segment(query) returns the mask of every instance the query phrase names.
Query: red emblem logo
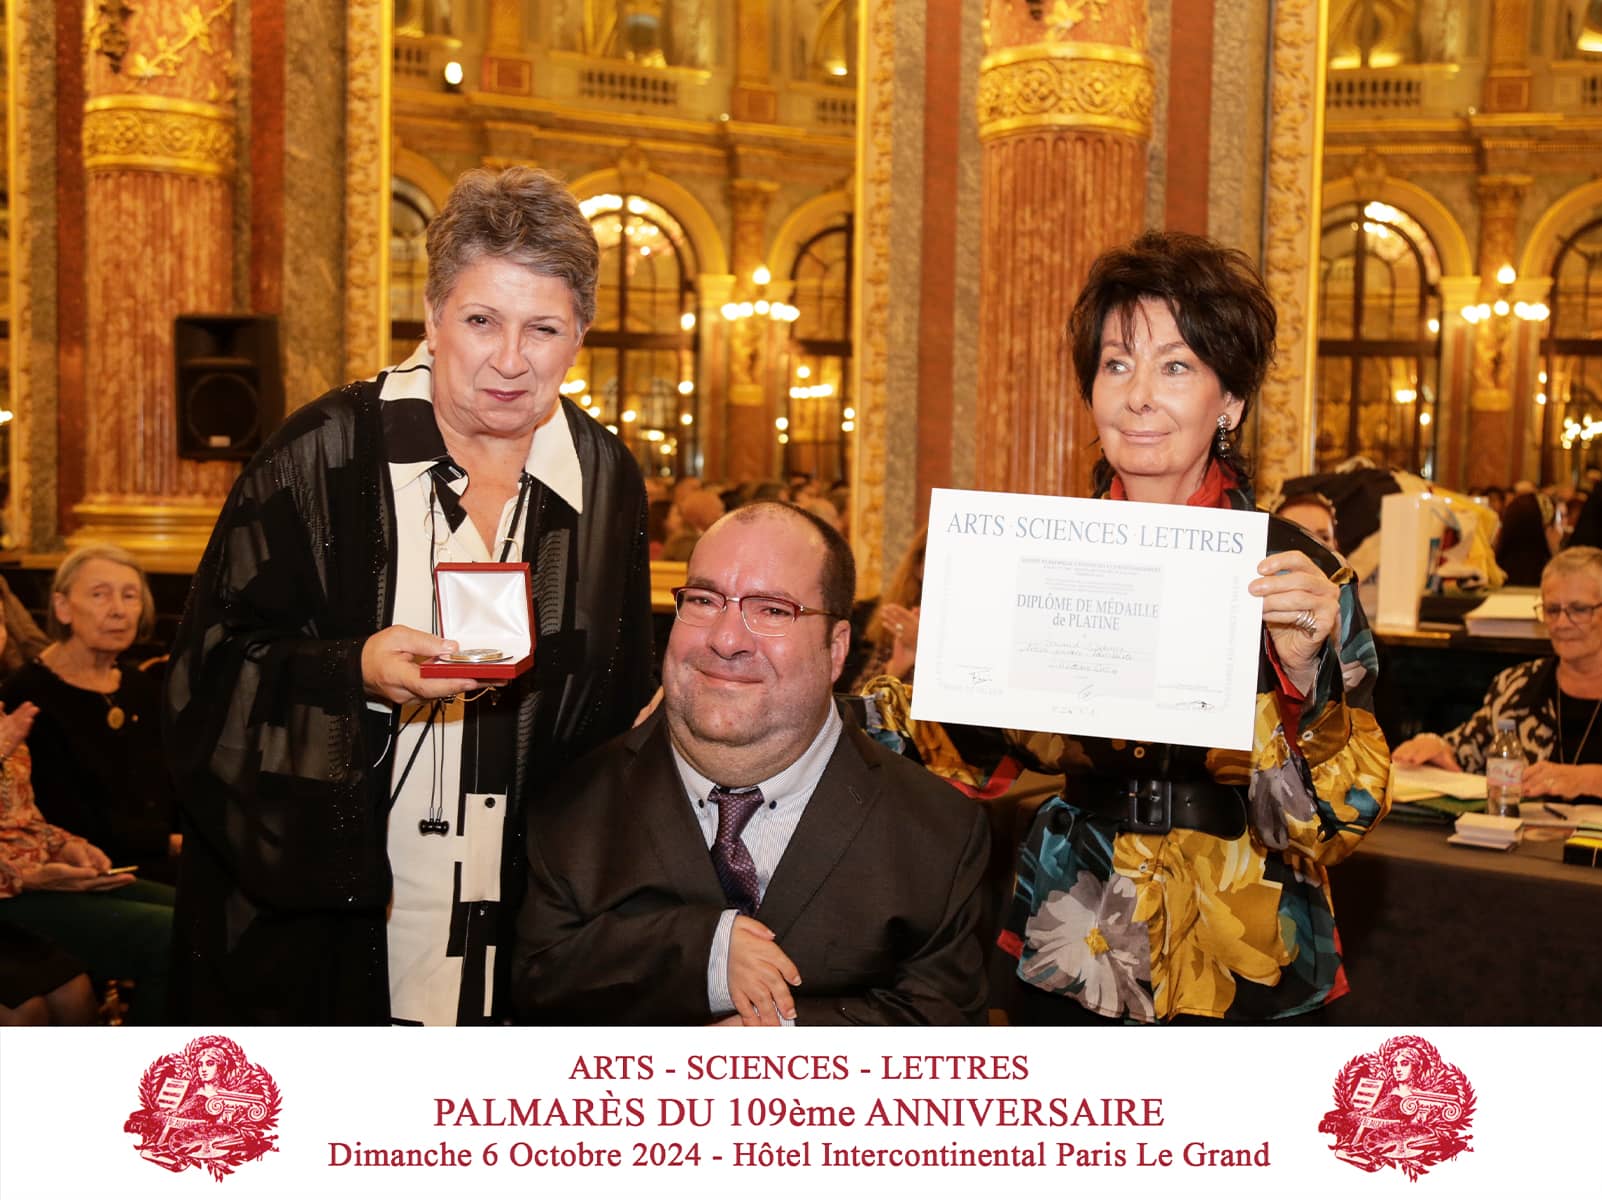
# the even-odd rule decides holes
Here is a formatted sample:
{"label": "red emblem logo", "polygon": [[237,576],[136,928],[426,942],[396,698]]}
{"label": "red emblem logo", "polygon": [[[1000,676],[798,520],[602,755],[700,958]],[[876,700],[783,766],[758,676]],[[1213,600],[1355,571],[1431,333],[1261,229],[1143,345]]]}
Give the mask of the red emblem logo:
{"label": "red emblem logo", "polygon": [[144,1158],[176,1173],[198,1165],[220,1180],[241,1165],[276,1150],[276,1128],[281,1096],[270,1074],[248,1060],[238,1043],[216,1034],[193,1039],[181,1052],[164,1056],[149,1066],[139,1083],[140,1108],[129,1116],[124,1130],[140,1135],[137,1151]]}
{"label": "red emblem logo", "polygon": [[1338,1158],[1371,1173],[1387,1166],[1399,1169],[1415,1182],[1433,1166],[1469,1150],[1475,1094],[1463,1072],[1442,1059],[1435,1046],[1421,1037],[1405,1035],[1386,1039],[1377,1052],[1356,1056],[1341,1069],[1334,1082],[1334,1108],[1324,1115],[1318,1130],[1336,1136],[1331,1148]]}

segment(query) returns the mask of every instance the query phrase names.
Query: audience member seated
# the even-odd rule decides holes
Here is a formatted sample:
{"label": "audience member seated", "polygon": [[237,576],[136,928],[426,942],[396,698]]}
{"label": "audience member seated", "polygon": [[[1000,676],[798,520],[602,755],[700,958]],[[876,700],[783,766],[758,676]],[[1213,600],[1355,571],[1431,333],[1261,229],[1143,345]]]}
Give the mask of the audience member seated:
{"label": "audience member seated", "polygon": [[1281,503],[1275,515],[1300,527],[1322,545],[1333,552],[1340,553],[1336,532],[1336,518],[1334,506],[1328,498],[1317,492],[1308,492],[1289,497]]}
{"label": "audience member seated", "polygon": [[123,865],[137,865],[144,877],[173,882],[180,836],[176,832],[174,795],[161,744],[158,680],[136,669],[119,665],[119,659],[138,638],[148,636],[155,614],[147,582],[135,560],[119,546],[99,545],[76,550],[61,563],[52,586],[49,626],[54,642],[0,686],[0,702],[12,709],[28,701],[40,710],[31,735],[34,786],[45,818],[87,838]]}
{"label": "audience member seated", "polygon": [[0,653],[0,680],[7,678],[40,653],[49,643],[49,638],[38,626],[27,609],[11,590],[4,580],[0,577],[0,606],[2,606],[5,632],[4,649]]}
{"label": "audience member seated", "polygon": [[795,501],[798,506],[818,517],[844,536],[843,522],[841,515],[832,502],[817,495],[812,495]]}
{"label": "audience member seated", "polygon": [[915,664],[928,531],[925,525],[913,538],[899,563],[888,587],[868,622],[864,637],[869,646],[869,653],[853,684],[852,691],[863,692],[876,677],[888,675],[905,682],[912,680]]}
{"label": "audience member seated", "polygon": [[[93,1022],[97,1011],[96,997],[85,967],[54,943],[6,920],[0,920],[0,1026],[35,1025],[87,1025]],[[0,899],[0,915],[5,912],[4,901]]]}
{"label": "audience member seated", "polygon": [[653,561],[661,558],[668,540],[668,528],[670,516],[674,507],[671,500],[663,499],[654,499],[648,502],[647,524],[649,555]]}
{"label": "audience member seated", "polygon": [[703,532],[713,524],[724,512],[723,502],[717,494],[709,490],[695,489],[675,503],[675,513],[668,518],[669,536],[661,557],[665,561],[687,561]]}
{"label": "audience member seated", "polygon": [[1525,793],[1569,798],[1602,796],[1602,728],[1597,728],[1602,707],[1602,549],[1575,546],[1553,557],[1542,574],[1540,603],[1554,655],[1518,664],[1499,673],[1492,681],[1481,707],[1464,723],[1443,735],[1423,733],[1397,746],[1391,755],[1398,764],[1428,764],[1481,774],[1500,718],[1512,718],[1527,762],[1524,781]]}
{"label": "audience member seated", "polygon": [[35,802],[27,737],[38,710],[24,702],[11,711],[0,709],[0,1005],[11,1011],[0,1018],[25,1023],[84,1023],[93,1018],[96,1004],[83,976],[86,966],[97,980],[132,980],[135,986],[131,1017],[145,1023],[159,1022],[164,1014],[174,891],[164,885],[136,880],[132,873],[110,873],[114,864],[100,848],[44,818]]}
{"label": "audience member seated", "polygon": [[1518,494],[1509,500],[1502,514],[1501,530],[1497,540],[1496,559],[1507,575],[1506,586],[1534,587],[1539,585],[1543,570],[1552,556],[1547,536],[1547,521],[1540,496],[1527,492]]}

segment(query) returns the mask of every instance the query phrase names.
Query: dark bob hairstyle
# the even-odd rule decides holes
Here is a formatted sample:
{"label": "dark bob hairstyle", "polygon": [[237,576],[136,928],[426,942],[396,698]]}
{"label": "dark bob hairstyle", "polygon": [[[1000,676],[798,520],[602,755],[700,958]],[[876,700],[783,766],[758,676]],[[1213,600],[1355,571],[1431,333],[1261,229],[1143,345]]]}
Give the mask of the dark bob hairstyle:
{"label": "dark bob hairstyle", "polygon": [[[1240,432],[1274,357],[1277,318],[1273,304],[1255,267],[1244,253],[1199,236],[1176,232],[1148,231],[1127,244],[1104,252],[1094,263],[1067,323],[1072,359],[1083,400],[1089,406],[1100,363],[1102,331],[1109,316],[1116,314],[1128,339],[1139,303],[1147,298],[1166,302],[1187,345],[1217,376],[1224,390],[1242,402],[1241,417],[1222,455],[1214,442],[1209,454],[1222,459],[1244,483],[1250,480],[1249,468],[1239,448]],[[1111,469],[1104,458],[1096,467],[1096,490],[1101,491],[1110,480]]]}

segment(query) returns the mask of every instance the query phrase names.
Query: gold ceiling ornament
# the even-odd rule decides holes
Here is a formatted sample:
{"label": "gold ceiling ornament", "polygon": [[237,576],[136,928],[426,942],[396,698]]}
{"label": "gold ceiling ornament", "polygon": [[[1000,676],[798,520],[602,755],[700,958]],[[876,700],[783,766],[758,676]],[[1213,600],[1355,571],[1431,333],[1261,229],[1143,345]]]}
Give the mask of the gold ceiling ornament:
{"label": "gold ceiling ornament", "polygon": [[83,138],[85,167],[89,172],[128,169],[217,177],[232,177],[236,164],[236,135],[232,110],[216,105],[157,96],[118,95],[98,97],[85,103]]}
{"label": "gold ceiling ornament", "polygon": [[1044,128],[1096,128],[1147,140],[1151,132],[1155,92],[1151,63],[1143,54],[1125,47],[1104,44],[1080,43],[1068,45],[1036,45],[1013,48],[988,55],[981,64],[978,101],[981,140],[988,140],[1014,132]]}

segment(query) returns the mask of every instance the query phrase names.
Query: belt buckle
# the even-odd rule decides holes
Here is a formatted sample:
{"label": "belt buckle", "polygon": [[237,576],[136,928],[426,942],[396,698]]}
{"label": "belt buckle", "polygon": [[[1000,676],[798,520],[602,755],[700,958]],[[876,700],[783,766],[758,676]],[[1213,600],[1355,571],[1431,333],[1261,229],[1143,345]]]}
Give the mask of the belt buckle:
{"label": "belt buckle", "polygon": [[1128,786],[1131,814],[1123,824],[1128,832],[1158,834],[1170,832],[1172,825],[1172,782],[1166,779],[1131,780]]}

